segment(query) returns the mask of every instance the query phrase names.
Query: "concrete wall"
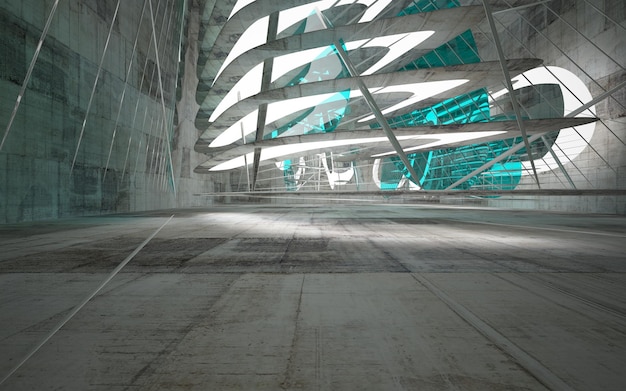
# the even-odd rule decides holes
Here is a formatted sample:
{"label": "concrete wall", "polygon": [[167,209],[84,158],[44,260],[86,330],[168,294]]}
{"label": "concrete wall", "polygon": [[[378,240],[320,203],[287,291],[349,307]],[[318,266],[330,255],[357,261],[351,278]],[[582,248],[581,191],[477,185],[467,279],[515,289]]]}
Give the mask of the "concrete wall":
{"label": "concrete wall", "polygon": [[[510,15],[503,14],[497,15],[499,34],[507,57],[533,56],[544,60],[544,65],[562,67],[577,75],[585,84],[594,97],[626,80],[626,72],[623,67],[626,63],[626,34],[623,26],[626,19],[626,8],[623,1],[609,0],[591,2],[612,19],[610,20],[583,0],[556,0],[548,3],[550,10],[543,6],[533,7],[519,14],[509,10]],[[622,88],[610,99],[606,99],[595,106],[597,117],[602,120],[597,122],[592,139],[582,153],[570,163],[563,164],[578,189],[626,189],[626,89]],[[594,197],[550,196],[503,198],[488,200],[490,206],[599,213],[626,214],[626,198],[608,194]],[[552,172],[539,174],[539,178],[542,188],[551,189],[572,188],[559,169]],[[482,45],[479,49],[483,59],[496,59],[497,55],[489,41],[492,37],[488,25],[484,24],[476,34]],[[518,188],[531,188],[535,186],[533,178],[525,175]],[[617,27],[613,21],[622,24]]]}
{"label": "concrete wall", "polygon": [[[117,4],[115,0],[66,0],[59,3],[20,106],[0,154],[0,222],[17,222],[85,215],[146,210],[193,205],[200,201],[192,193],[210,189],[207,177],[193,178],[190,168],[196,134],[195,127],[179,126],[175,136],[174,125],[182,0],[159,1],[160,7],[153,9],[158,45],[163,91],[159,88],[156,56],[154,50],[150,9],[140,1],[122,1],[110,37],[89,111],[88,105]],[[53,2],[11,0],[0,3],[0,126],[4,133]],[[167,138],[172,139],[174,168],[170,170]],[[163,111],[161,95],[165,104],[166,130],[163,129]],[[190,104],[179,103],[179,110]],[[133,52],[136,36],[138,48]]]}

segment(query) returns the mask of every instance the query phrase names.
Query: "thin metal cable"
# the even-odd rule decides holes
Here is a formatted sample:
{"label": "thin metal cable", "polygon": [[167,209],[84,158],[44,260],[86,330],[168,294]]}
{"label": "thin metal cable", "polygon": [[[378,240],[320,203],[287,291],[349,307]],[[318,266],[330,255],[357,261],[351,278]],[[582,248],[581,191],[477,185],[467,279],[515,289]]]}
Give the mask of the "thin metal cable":
{"label": "thin metal cable", "polygon": [[[582,104],[584,104],[576,94],[571,90],[567,84],[562,82],[548,67],[542,64],[545,70],[553,77],[569,92]],[[509,30],[505,25],[498,21],[500,24],[510,36],[517,40],[520,45],[532,56],[536,56],[526,45],[521,42],[518,37]],[[598,122],[601,122],[613,136],[619,140],[622,144],[626,145],[626,143],[607,125],[606,125],[602,119],[598,119]],[[588,77],[595,82],[598,87],[605,93],[609,91],[600,85],[597,81],[587,74]],[[626,107],[618,100],[613,97],[611,93],[606,98],[611,98],[615,100],[618,105],[625,109]],[[622,83],[620,87],[616,88],[615,91],[622,88],[626,84]],[[588,111],[594,116],[596,114],[590,111]],[[579,64],[573,63],[577,66],[582,70],[578,65]],[[530,22],[526,20],[526,22],[530,24]],[[573,62],[573,60],[568,58],[569,60]]]}
{"label": "thin metal cable", "polygon": [[[183,0],[182,7],[180,11],[181,18],[180,19],[178,35],[178,58],[176,62],[175,69],[175,76],[173,89],[170,97],[171,101],[175,102],[176,98],[176,91],[178,87],[178,77],[180,69],[180,64],[182,60],[182,47],[185,18],[187,6],[187,0]],[[166,176],[163,176],[161,187],[163,191],[166,187]],[[172,111],[170,123],[173,125],[174,119],[174,111]],[[168,71],[170,70],[168,66]],[[172,15],[174,14],[172,11]],[[172,33],[172,37],[174,36]]]}
{"label": "thin metal cable", "polygon": [[[173,46],[174,38],[177,32],[175,30],[172,26],[176,25],[173,21],[177,19],[177,14],[174,10],[174,7],[177,1],[172,1],[168,15],[169,17],[165,35],[166,39],[165,46],[169,44],[171,48]],[[164,153],[163,160],[160,165],[161,171],[157,183],[159,188],[165,190],[167,183],[166,166],[167,164]],[[165,123],[168,134],[171,133],[169,129],[173,126],[175,110],[175,108],[170,111]],[[172,94],[170,98],[172,102],[175,102],[176,86],[177,82],[178,72],[176,72],[173,81],[175,85],[169,87],[172,87]],[[178,61],[169,61],[167,66],[165,69],[166,73],[171,71],[174,64],[178,64]],[[164,91],[161,91],[162,99],[165,97]],[[173,141],[167,144],[170,145],[170,152],[172,147]],[[173,176],[173,162],[172,164],[172,178]],[[173,181],[171,187],[175,187]]]}
{"label": "thin metal cable", "polygon": [[[139,142],[137,146],[137,150],[136,155],[137,157],[132,176],[135,177],[137,173],[139,157],[141,155],[142,147],[141,145],[144,137],[139,137]],[[144,167],[147,167],[147,158],[148,148],[150,141],[149,134],[146,134],[146,145]],[[148,108],[146,107],[144,110],[144,119],[142,125],[141,130],[145,129],[145,126],[147,119]],[[151,127],[154,122],[154,117],[151,117]]]}
{"label": "thin metal cable", "polygon": [[563,21],[566,25],[576,32],[581,36],[589,43],[593,46],[600,52],[613,62],[620,68],[624,71],[626,69],[623,65],[614,59],[609,55],[593,41],[575,27],[564,18],[563,18],[557,13],[551,9],[549,5],[545,4],[544,5],[545,8],[559,19],[559,20]]}
{"label": "thin metal cable", "polygon": [[98,68],[89,99],[81,129],[78,141],[72,162],[70,169],[70,178],[72,175],[75,164],[82,140],[88,117],[91,105],[92,105],[93,99],[102,68],[114,26],[118,13],[120,2],[120,0],[118,0],[116,6],[107,37]]}
{"label": "thin metal cable", "polygon": [[[135,124],[139,107],[140,102],[142,97],[141,93],[143,85],[145,78],[148,61],[149,57],[146,55],[143,68],[141,74],[141,80],[139,85],[137,99],[135,104],[135,108],[133,116],[133,120],[131,122],[131,128],[129,136],[129,145],[127,149],[127,155],[126,160],[127,160],[130,149],[132,143],[133,135],[135,132]],[[144,118],[141,129],[145,129],[145,124],[147,112],[147,106],[144,112]],[[140,152],[141,148],[141,138],[137,150],[136,155],[138,156]],[[126,163],[124,167],[121,180],[123,181],[126,171]],[[152,48],[152,41],[150,40],[147,51],[149,53]],[[157,13],[160,6],[160,0],[157,4]],[[133,175],[136,174],[136,164],[135,167],[135,171]],[[138,161],[136,158],[136,163]]]}
{"label": "thin metal cable", "polygon": [[[159,152],[158,147],[161,140],[157,137],[153,137],[154,140],[150,140],[152,147],[152,151],[149,156],[146,156],[146,159],[150,159],[149,163],[150,165],[149,169],[147,173],[149,180],[152,180],[151,183],[154,183],[153,178],[154,180],[154,174],[156,171],[156,158]],[[155,129],[159,129],[161,127],[161,123],[164,119],[162,117],[158,117],[156,124]]]}
{"label": "thin metal cable", "polygon": [[[593,183],[592,183],[577,165],[571,160],[570,161],[568,156],[568,163],[575,167],[576,169],[579,173],[587,182],[591,187],[594,187]],[[563,155],[567,156],[567,155],[563,149],[562,150],[561,146],[556,143],[554,143],[554,146],[559,149],[559,150]]]}
{"label": "thin metal cable", "polygon": [[595,9],[598,12],[604,17],[610,21],[617,27],[621,28],[622,30],[626,31],[626,27],[622,25],[615,20],[611,18],[608,14],[601,10],[591,2],[587,0],[582,0],[588,5]]}
{"label": "thin metal cable", "polygon": [[[142,72],[140,85],[137,91],[138,91],[133,118],[131,122],[131,130],[129,136],[129,145],[128,149],[130,151],[130,146],[132,142],[134,133],[136,132],[135,124],[140,102],[142,97],[141,92],[143,86],[143,82],[145,78],[146,71],[148,62],[148,58],[146,55],[146,60],[144,63],[143,72]],[[137,129],[141,130],[145,129],[145,125],[147,114],[147,105],[144,111],[144,118],[141,127]],[[124,170],[122,174],[122,181],[126,171],[126,167],[124,165]],[[138,147],[136,153],[138,155],[141,148],[138,144]],[[151,41],[148,50],[149,52],[151,48]],[[135,170],[133,174],[136,174],[136,165]],[[141,143],[141,137],[140,140]],[[128,156],[128,150],[127,154]],[[130,166],[129,169],[130,172]]]}
{"label": "thin metal cable", "polygon": [[[126,167],[128,163],[128,160],[131,146],[132,140],[132,135],[131,135],[128,141],[126,153],[123,165],[123,170],[120,182],[124,182],[123,181],[126,171]],[[131,130],[131,134],[132,134],[132,128]]]}
{"label": "thin metal cable", "polygon": [[[573,188],[577,188],[571,179],[568,172],[565,169],[553,149],[556,146],[567,159],[567,163],[573,165],[584,178],[591,184],[591,183],[583,173],[573,161],[556,142],[556,139],[552,147],[549,147],[549,150],[553,158]],[[542,94],[540,89],[535,88],[533,87],[534,91],[536,91],[544,100],[553,111],[558,112],[557,108]],[[547,147],[547,141],[543,135],[542,140]],[[532,85],[529,79],[525,76],[523,77]],[[549,167],[546,163],[544,159],[544,163]]]}
{"label": "thin metal cable", "polygon": [[119,122],[122,109],[128,84],[137,47],[139,35],[146,7],[146,0],[144,2],[139,20],[136,36],[134,43],[127,70],[123,90],[120,99],[115,122],[107,159],[103,176],[102,182],[104,183],[107,175],[109,165],[113,147],[115,140]]}
{"label": "thin metal cable", "polygon": [[[524,143],[518,143],[505,152],[501,155],[489,162],[485,164],[447,188],[444,190],[449,190],[462,183],[468,179],[484,170],[489,168],[503,159],[511,155],[516,152],[523,147],[524,147]],[[596,104],[604,98],[600,96],[595,98],[564,116],[567,118],[572,118],[581,113],[585,111],[591,106]],[[533,135],[528,138],[529,143],[539,139],[542,135]]]}
{"label": "thin metal cable", "polygon": [[7,380],[25,363],[45,344],[69,321],[94,297],[116,276],[123,267],[156,236],[172,219],[175,216],[173,215],[155,231],[115,268],[110,274],[101,284],[67,315],[65,317],[62,321],[58,323],[46,337],[41,341],[13,368],[9,372],[0,382],[0,386]]}
{"label": "thin metal cable", "polygon": [[[617,172],[599,152],[580,134],[576,127],[571,127],[578,135],[597,156],[609,167],[612,171]],[[543,65],[544,69],[545,69],[569,92],[582,104],[584,104],[573,91],[554,74],[550,69]],[[600,119],[599,121],[604,125],[607,129],[612,134],[623,144],[625,143]],[[504,28],[506,32],[513,37],[516,38],[515,35],[508,30],[507,27],[500,23]],[[528,51],[532,55],[534,55],[530,49],[528,48],[520,41],[520,43],[524,49]],[[599,85],[600,84],[588,75],[594,82]],[[526,23],[531,24],[528,20],[524,19]],[[604,88],[600,87],[603,91],[608,92]],[[568,160],[571,161],[571,160],[568,156]],[[577,66],[579,64],[573,63]],[[574,61],[568,58],[572,62]],[[553,107],[552,105],[549,106]],[[595,115],[594,113],[591,114]]]}
{"label": "thin metal cable", "polygon": [[[150,76],[150,83],[147,94],[143,95],[141,94],[146,76],[150,59],[149,55],[154,41],[149,40],[148,51],[144,63],[143,74],[139,89],[139,95],[136,104],[135,113],[132,124],[133,130],[140,101],[141,100],[147,101],[144,110],[144,118],[141,127],[137,128],[140,133],[139,135],[140,141],[137,145],[137,149],[136,153],[138,156],[142,154],[142,142],[141,131],[145,132],[146,145],[144,153],[144,161],[143,165],[145,174],[149,177],[150,171],[148,158],[148,154],[150,150],[151,140],[155,121],[160,117],[159,110],[155,108],[156,114],[150,116],[150,125],[147,132],[146,129],[146,122],[148,115],[150,101],[149,97],[153,95],[154,81],[154,77],[156,69],[153,67]],[[137,157],[132,176],[136,176],[138,168],[138,159]],[[158,0],[156,9],[157,15],[159,12],[161,4],[161,0]],[[162,28],[160,33],[159,42],[162,40],[164,28]],[[165,14],[164,12],[163,23],[165,22]],[[149,183],[145,180],[145,184]]]}
{"label": "thin metal cable", "polygon": [[[512,92],[513,89],[509,72],[504,54],[498,34],[491,8],[488,0],[484,0],[482,1],[485,11],[494,39],[496,49],[506,84],[508,90]],[[527,135],[520,112],[518,102],[514,95],[511,93],[509,96],[515,113],[515,117],[523,139],[533,172],[538,189],[541,187],[538,174],[535,165]]]}
{"label": "thin metal cable", "polygon": [[[519,17],[523,20],[539,34],[558,50],[562,55],[566,58],[587,77],[597,85],[603,92],[607,90],[587,72],[562,49],[552,41],[552,40],[536,27],[526,18],[520,13],[516,11]],[[616,98],[616,102],[623,108],[626,108],[625,106],[620,103]],[[577,32],[582,35],[579,31]],[[616,61],[611,58],[614,62]]]}
{"label": "thin metal cable", "polygon": [[[142,172],[145,177],[145,183],[149,185],[149,181],[153,168],[153,157],[155,153],[155,147],[156,143],[155,138],[151,133],[145,134],[146,146],[145,156],[142,160],[145,162],[140,167]],[[161,118],[151,118],[149,130],[153,129],[155,122],[157,125]]]}
{"label": "thin metal cable", "polygon": [[[155,55],[156,63],[159,64],[159,53],[157,49],[159,45],[167,46],[169,38],[169,32],[171,27],[172,13],[174,1],[170,2],[168,1],[165,6],[164,13],[159,34],[158,44],[155,48]],[[163,163],[166,158],[166,154],[164,152],[165,143],[159,138],[156,143],[156,154],[154,168],[151,177],[151,185],[156,188],[160,187],[161,178],[166,176],[163,172]],[[165,116],[155,129],[161,129],[161,123],[165,128],[169,122],[169,117]],[[160,84],[155,85],[157,97],[164,98],[163,89],[159,90]],[[157,104],[157,111],[160,118],[164,115],[159,109]],[[153,68],[153,75],[159,68]],[[159,77],[159,82],[161,82],[161,77],[157,72],[157,77]],[[167,4],[170,4],[168,11]]]}
{"label": "thin metal cable", "polygon": [[[548,151],[556,163],[563,175],[565,176],[572,188],[576,189],[576,186],[557,155],[553,149],[553,146],[548,146],[548,142],[544,135],[542,135],[541,139],[544,144],[548,149]],[[554,113],[559,113],[558,109],[554,106],[548,98],[544,96],[540,89],[536,88],[526,76],[522,74],[522,75],[530,85],[537,94],[544,100]],[[529,119],[533,117],[526,107],[521,104],[519,105],[524,111]],[[558,176],[555,170],[550,169],[549,172],[555,175],[558,180],[562,182]],[[545,154],[540,158],[546,166],[551,167],[547,163],[545,159]],[[564,153],[565,157],[569,163],[573,163],[571,158]],[[563,151],[560,147],[559,150]]]}
{"label": "thin metal cable", "polygon": [[[157,67],[158,78],[159,88],[161,92],[161,104],[163,112],[164,120],[167,118],[167,111],[166,111],[163,93],[162,78],[159,58],[158,51],[153,11],[152,8],[151,0],[149,0],[151,22],[152,24],[152,35],[155,47],[155,55]],[[173,169],[172,159],[171,154],[171,150],[170,139],[166,124],[164,122],[163,127],[163,132],[168,145],[167,149],[170,168],[171,178],[173,186],[172,187],[174,193],[174,197],[176,197],[176,187]]]}
{"label": "thin metal cable", "polygon": [[[141,150],[142,139],[140,137],[138,144],[137,152],[135,158],[135,162],[134,166],[136,170],[136,166],[137,167],[140,155],[139,151]],[[130,139],[129,141],[129,146],[130,144]]]}
{"label": "thin metal cable", "polygon": [[[147,167],[148,165],[148,151],[149,153],[150,141],[148,137],[146,140],[145,156],[144,163],[144,167],[148,168]],[[148,183],[147,179],[149,174],[149,170],[144,176],[146,179],[145,181],[144,179],[144,184],[146,184]],[[137,169],[137,166],[134,168]]]}
{"label": "thin metal cable", "polygon": [[[497,21],[511,37],[518,41],[522,48],[524,48],[531,56],[535,56],[533,52],[514,34],[510,30],[508,27],[498,20]],[[572,127],[572,130],[577,133],[580,138],[583,139],[589,148],[593,150],[598,157],[603,161],[614,171],[616,170],[611,167],[604,157],[600,155],[598,151],[579,133],[576,127]],[[542,65],[548,72],[582,104],[584,103],[570,90],[565,83],[561,82],[559,78],[548,68],[544,65]],[[559,148],[564,154],[567,158],[569,162],[573,164],[583,177],[589,182],[590,181],[586,177],[563,151],[563,149],[559,147]],[[623,143],[623,141],[616,136],[613,132],[607,125],[603,123],[607,128],[619,141]],[[528,20],[522,18],[526,23],[538,31]],[[560,167],[563,167],[558,160],[555,155],[555,160]],[[479,29],[484,36],[488,38],[488,35],[483,32]],[[548,101],[548,104],[554,109],[555,109],[553,105]],[[534,90],[541,94],[540,90],[539,92],[533,85]],[[578,65],[579,64],[573,63],[578,67],[582,70]],[[568,176],[568,174],[564,172],[564,175]],[[569,57],[567,58],[574,62]],[[550,152],[554,153],[551,149]]]}
{"label": "thin metal cable", "polygon": [[31,77],[33,70],[38,58],[41,48],[46,37],[58,4],[60,0],[56,0],[52,7],[41,35],[34,54],[32,58],[23,83],[17,97],[15,105],[6,128],[1,142],[0,143],[0,152],[4,145],[10,131],[20,105]]}

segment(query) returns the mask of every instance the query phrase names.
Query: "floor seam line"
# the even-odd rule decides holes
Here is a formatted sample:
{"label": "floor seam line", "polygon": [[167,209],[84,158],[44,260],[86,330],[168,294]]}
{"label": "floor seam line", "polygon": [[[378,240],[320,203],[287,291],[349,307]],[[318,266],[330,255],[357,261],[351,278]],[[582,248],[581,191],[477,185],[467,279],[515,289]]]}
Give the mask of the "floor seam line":
{"label": "floor seam line", "polygon": [[420,273],[412,273],[411,276],[447,305],[455,313],[503,351],[514,359],[517,363],[542,384],[551,390],[557,391],[574,391],[574,389],[528,353],[518,346],[512,341],[485,322],[467,308],[453,299],[441,289],[439,288]]}

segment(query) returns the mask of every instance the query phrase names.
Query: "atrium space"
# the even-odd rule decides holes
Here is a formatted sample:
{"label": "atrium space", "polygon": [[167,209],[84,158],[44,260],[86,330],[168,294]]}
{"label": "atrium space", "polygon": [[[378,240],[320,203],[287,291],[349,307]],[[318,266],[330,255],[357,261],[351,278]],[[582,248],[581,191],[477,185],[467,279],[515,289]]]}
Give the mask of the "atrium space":
{"label": "atrium space", "polygon": [[0,5],[0,391],[54,390],[85,391],[291,390],[624,391],[626,381],[626,0],[1,0]]}

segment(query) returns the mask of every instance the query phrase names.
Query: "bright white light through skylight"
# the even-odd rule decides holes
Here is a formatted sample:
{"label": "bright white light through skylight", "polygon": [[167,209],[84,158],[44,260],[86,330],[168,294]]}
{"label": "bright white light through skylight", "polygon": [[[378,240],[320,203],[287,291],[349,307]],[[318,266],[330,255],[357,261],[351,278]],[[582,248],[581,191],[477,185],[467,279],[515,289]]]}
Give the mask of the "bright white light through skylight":
{"label": "bright white light through skylight", "polygon": [[229,19],[241,9],[250,4],[255,2],[257,0],[238,0],[234,7],[229,16]]}
{"label": "bright white light through skylight", "polygon": [[389,47],[408,35],[408,33],[402,33],[398,34],[395,34],[377,37],[370,39],[364,47]]}
{"label": "bright white light through skylight", "polygon": [[[404,34],[391,35],[389,36],[374,38],[362,47],[375,47],[379,46],[388,47],[389,50],[382,59],[381,59],[373,66],[362,73],[362,75],[370,75],[381,69],[421,43],[435,33],[430,30],[428,31],[421,31]],[[392,44],[387,43],[394,41]]]}
{"label": "bright white light through skylight", "polygon": [[[454,80],[406,84],[381,88],[379,87],[369,89],[372,94],[385,93],[404,93],[408,92],[413,94],[411,97],[389,108],[382,110],[383,113],[390,112],[438,94],[467,82],[467,79]],[[270,103],[267,110],[266,124],[271,123],[281,118],[297,112],[317,105],[323,102],[330,102],[333,98],[337,100],[338,104],[345,104],[345,100],[341,99],[340,94],[334,92],[330,93],[306,96]],[[241,139],[242,135],[241,127],[243,122],[244,131],[244,135],[248,135],[256,130],[256,113],[253,119],[250,113],[232,125],[216,138],[210,145],[210,147],[219,147],[227,145]],[[351,99],[362,96],[360,90],[351,90],[349,95]],[[360,120],[360,122],[366,121],[374,118],[373,114],[364,119]]]}
{"label": "bright white light through skylight", "polygon": [[[385,87],[377,91],[377,93],[387,93],[410,92],[413,94],[410,98],[406,99],[399,103],[383,110],[382,113],[385,114],[398,110],[404,107],[409,106],[420,101],[439,94],[468,82],[468,79],[460,79],[456,80],[448,80],[431,82],[407,84],[402,85]],[[358,121],[359,122],[363,122],[371,120],[375,118],[373,114],[367,117]]]}
{"label": "bright white light through skylight", "polygon": [[[305,96],[271,103],[267,105],[266,125],[297,113],[307,113],[306,109],[315,108],[305,119],[300,118],[301,128],[295,126],[282,134],[303,133],[307,124],[315,122],[308,117],[317,115],[320,110],[326,113],[343,113],[350,99],[362,97],[359,89],[341,93],[336,91],[310,96]],[[331,54],[329,45],[274,58],[271,78],[272,82],[298,68],[315,61],[315,69],[309,69],[302,82],[333,79],[344,69],[337,56]],[[376,73],[433,35],[435,31],[418,31],[409,33],[396,34],[355,41],[345,42],[347,51],[377,47],[386,52],[379,60],[361,75],[368,75]],[[466,79],[413,83],[394,86],[369,88],[372,94],[408,94],[410,97],[382,110],[385,115],[467,83],[467,78]],[[355,4],[354,0],[320,0],[279,12],[278,33],[306,20],[305,32],[325,29],[324,22],[318,18],[319,12],[334,7]],[[313,150],[359,144],[388,143],[387,137],[364,138],[302,143],[263,148],[261,152],[261,160],[275,159],[287,155],[291,155]],[[263,64],[259,63],[240,79],[215,109],[209,120],[214,123],[229,107],[260,92]],[[263,16],[248,27],[236,42],[216,75],[216,81],[225,68],[244,53],[266,43],[269,20],[269,16]],[[230,126],[209,145],[213,148],[227,146],[255,132],[257,127],[258,110],[254,110]],[[463,142],[490,135],[496,135],[505,132],[474,132],[453,134],[399,136],[398,140],[429,138],[438,138],[438,141],[412,148],[408,151],[430,148],[455,142]],[[366,9],[358,23],[372,22],[393,0],[359,0],[355,3],[366,5]],[[222,163],[209,170],[216,171],[229,170],[253,163],[253,152]],[[255,1],[250,0],[238,0],[230,16]],[[374,115],[366,117],[360,122],[372,120]],[[385,156],[396,152],[390,152],[376,156]],[[311,10],[317,10],[317,16]],[[268,128],[266,134],[273,130]],[[328,115],[324,119],[332,118]]]}
{"label": "bright white light through skylight", "polygon": [[213,123],[220,115],[230,107],[239,101],[249,97],[258,93],[261,91],[261,85],[263,70],[263,63],[261,63],[256,66],[240,79],[237,83],[220,102],[208,120]]}
{"label": "bright white light through skylight", "polygon": [[[255,131],[258,114],[258,109],[248,114],[244,117],[230,126],[227,130],[222,133],[214,140],[210,143],[209,147],[214,148],[228,145]],[[241,133],[243,128],[243,134]]]}
{"label": "bright white light through skylight", "polygon": [[[261,161],[272,159],[287,155],[300,153],[312,150],[344,146],[354,144],[362,144],[388,142],[387,137],[372,137],[368,138],[362,138],[342,140],[322,141],[297,144],[293,144],[264,148],[261,153]],[[240,156],[218,165],[210,169],[210,171],[219,171],[228,170],[241,167],[245,165],[244,157]],[[414,138],[418,138],[421,136],[415,135],[410,136],[405,136],[397,137],[398,140],[404,140]],[[253,160],[253,153],[249,153],[246,158],[250,164]],[[432,135],[427,135],[431,138]]]}
{"label": "bright white light through skylight", "polygon": [[311,62],[323,54],[325,50],[328,50],[328,47],[320,47],[316,48],[305,50],[281,56],[275,57],[272,72],[272,82],[276,81],[279,78],[290,71],[298,67],[302,66]]}
{"label": "bright white light through skylight", "polygon": [[[309,17],[316,8],[321,11],[331,8],[337,0],[323,0],[291,8],[280,12],[279,17],[277,32],[279,34],[286,29],[293,25],[293,24],[301,22]],[[305,32],[307,32],[324,29],[326,27],[316,18],[309,18],[307,21]]]}
{"label": "bright white light through skylight", "polygon": [[[365,12],[363,16],[359,21],[359,23],[363,23],[371,21],[379,15],[387,6],[389,4],[393,1],[391,0],[363,0],[358,2],[358,3],[367,5],[368,7],[367,11]],[[375,2],[373,6],[370,5]]]}
{"label": "bright white light through skylight", "polygon": [[[549,66],[547,67],[539,67],[528,71],[512,79],[514,90],[532,85],[547,84],[558,84],[562,92],[565,116],[592,99],[592,95],[584,83],[574,73],[559,67]],[[595,130],[595,122],[571,128],[561,129],[555,141],[555,145],[560,147],[551,148],[561,163],[569,162],[577,157],[587,146]],[[558,163],[551,154],[547,154],[540,159],[534,161],[537,172],[543,172],[558,169]],[[591,106],[587,111],[581,113],[575,117],[595,117],[595,106]],[[532,168],[530,162],[522,162],[523,169],[521,174],[526,175]],[[493,100],[507,93],[507,88],[492,94]]]}
{"label": "bright white light through skylight", "polygon": [[[359,40],[346,43],[346,49],[352,50],[364,44],[368,47],[388,44],[395,41],[390,51],[376,64],[365,72],[370,73],[380,68],[389,62],[402,55],[406,50],[410,50],[413,46],[403,46],[407,43],[413,44],[418,41],[422,41],[433,33],[429,31],[415,33],[394,35],[374,38],[365,44],[366,40]],[[262,74],[262,63],[258,65],[246,74],[220,103],[209,119],[213,123],[222,113],[239,100],[253,95],[260,92],[260,78]],[[405,88],[410,85],[388,87],[378,92],[412,92],[413,96],[407,100],[387,109],[383,113],[393,111],[460,85],[468,80],[457,80],[421,83],[418,90],[412,91]],[[329,47],[321,47],[277,57],[275,61],[272,74],[272,82],[291,70],[310,62],[314,60],[325,52]],[[367,121],[374,117],[370,116],[360,121]]]}
{"label": "bright white light through skylight", "polygon": [[223,70],[235,59],[245,52],[266,43],[269,20],[269,16],[266,16],[254,22],[241,36],[235,44],[222,65],[215,78],[214,81],[218,78]]}
{"label": "bright white light through skylight", "polygon": [[[261,161],[278,158],[282,156],[296,154],[319,149],[330,148],[358,144],[383,143],[389,142],[387,137],[372,137],[368,138],[362,138],[342,140],[323,141],[284,145],[266,148],[261,151]],[[414,151],[431,148],[457,142],[467,142],[479,138],[498,135],[507,133],[503,131],[489,131],[487,132],[455,133],[447,134],[438,134],[398,136],[397,139],[400,141],[412,139],[417,140],[424,138],[428,139],[439,138],[439,141],[405,149],[407,153]],[[233,169],[243,167],[246,160],[241,156],[218,165],[210,169],[210,171],[220,171]],[[381,157],[395,155],[395,150],[390,152],[374,155],[372,157]],[[249,165],[253,160],[253,152],[246,155]]]}
{"label": "bright white light through skylight", "polygon": [[[437,138],[440,140],[434,142],[404,149],[406,153],[414,152],[420,150],[428,149],[452,143],[465,142],[480,138],[498,135],[506,133],[505,131],[487,131],[483,132],[476,132],[456,133],[440,134],[432,135],[434,134],[423,135],[422,137],[430,139]],[[371,156],[377,158],[395,155],[396,151],[390,151],[388,152]]]}
{"label": "bright white light through skylight", "polygon": [[[323,29],[323,23],[312,16],[311,11],[316,8],[321,11],[341,5],[352,4],[354,1],[343,1],[336,4],[336,0],[324,0],[281,11],[279,15],[278,34],[294,24],[309,18],[305,32]],[[240,36],[220,68],[214,80],[213,85],[225,68],[239,56],[247,51],[266,43],[269,23],[269,16],[265,16],[255,22]],[[391,48],[389,52],[376,64],[365,72],[364,75],[373,73],[394,60],[432,35],[433,31],[420,31],[405,35],[404,42],[396,42],[399,46]],[[357,2],[369,7],[359,23],[372,21],[392,0],[363,0]],[[242,8],[254,2],[254,0],[239,0],[231,13],[231,17]],[[379,37],[370,41],[367,47],[379,46],[388,47],[378,41],[386,37]],[[356,47],[353,43],[346,50],[352,50]],[[359,43],[366,40],[358,40]]]}

